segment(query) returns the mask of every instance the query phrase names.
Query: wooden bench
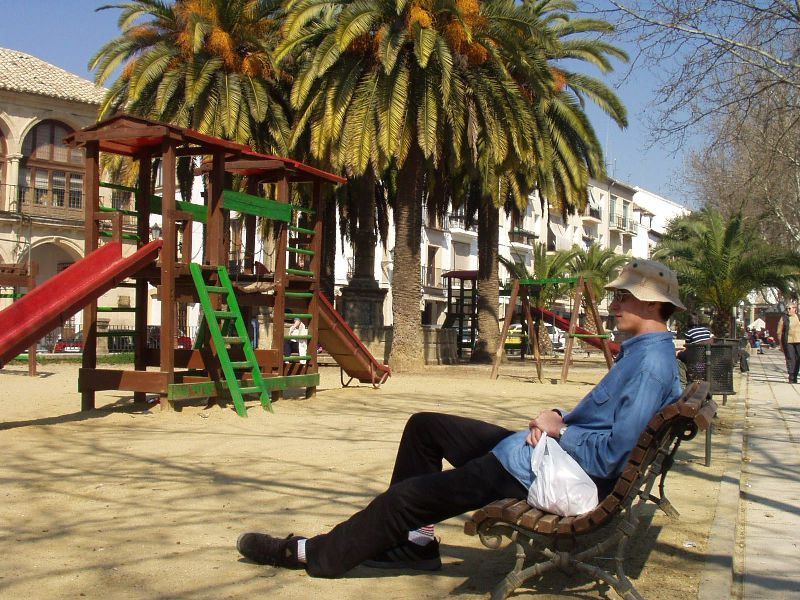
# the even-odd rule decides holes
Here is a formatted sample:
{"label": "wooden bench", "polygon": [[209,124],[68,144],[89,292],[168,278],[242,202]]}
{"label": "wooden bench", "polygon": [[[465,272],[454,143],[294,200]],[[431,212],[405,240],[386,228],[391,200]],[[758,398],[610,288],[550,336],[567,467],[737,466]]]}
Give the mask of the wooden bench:
{"label": "wooden bench", "polygon": [[[680,443],[693,438],[698,431],[709,428],[718,406],[708,395],[708,382],[696,382],[689,385],[679,400],[663,409],[653,417],[642,434],[612,492],[591,511],[575,517],[562,517],[533,508],[525,500],[509,499],[496,501],[475,512],[464,528],[468,535],[479,535],[484,546],[494,549],[501,548],[503,537],[507,537],[516,544],[516,564],[491,594],[493,600],[504,599],[527,580],[557,568],[564,570],[577,570],[608,583],[622,598],[643,600],[624,571],[624,554],[628,539],[635,534],[641,510],[649,500],[673,519],[679,514],[671,505],[664,494],[664,482]],[[593,559],[605,556],[616,547],[612,571],[589,563]],[[532,565],[525,567],[529,554],[535,556]],[[658,479],[658,496],[652,493]]]}

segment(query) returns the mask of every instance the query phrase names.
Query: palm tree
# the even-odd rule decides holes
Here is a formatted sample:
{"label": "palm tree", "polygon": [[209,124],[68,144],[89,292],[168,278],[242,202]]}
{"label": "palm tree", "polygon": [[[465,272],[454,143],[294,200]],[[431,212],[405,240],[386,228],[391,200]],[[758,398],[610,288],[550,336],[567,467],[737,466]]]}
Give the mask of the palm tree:
{"label": "palm tree", "polygon": [[281,80],[282,74],[272,62],[270,44],[277,38],[279,0],[176,0],[173,4],[162,0],[132,0],[103,6],[96,10],[120,9],[119,25],[122,35],[106,43],[92,58],[88,66],[95,72],[95,81],[101,85],[121,66],[123,71],[112,85],[100,109],[100,118],[120,110],[194,129],[204,133],[249,144],[261,152],[285,153],[288,148],[290,115]]}
{"label": "palm tree", "polygon": [[[576,246],[573,250],[574,254],[569,266],[575,277],[582,277],[590,286],[595,299],[599,304],[604,293],[604,288],[606,284],[615,278],[620,268],[629,261],[629,256],[616,254],[610,248],[601,248],[598,244],[593,244],[586,250]],[[586,329],[597,333],[597,323],[594,322],[592,313],[586,309],[588,298],[584,297],[583,302],[583,308],[587,318]],[[575,307],[576,311],[580,307]]]}
{"label": "palm tree", "polygon": [[[553,36],[541,49],[540,61],[544,57],[553,76],[551,89],[534,89],[543,81],[531,80],[529,73],[521,70],[513,74],[524,91],[534,115],[533,128],[530,134],[534,147],[531,156],[508,158],[501,168],[490,172],[500,171],[497,182],[488,181],[497,194],[490,194],[488,200],[493,206],[482,207],[479,222],[479,317],[481,337],[470,360],[487,362],[495,354],[498,325],[496,318],[497,273],[488,267],[497,265],[497,227],[499,223],[499,207],[504,205],[523,212],[534,190],[558,212],[563,215],[583,210],[587,202],[589,177],[601,175],[604,171],[601,146],[584,111],[584,104],[587,99],[597,104],[622,128],[628,123],[625,108],[613,91],[597,79],[564,68],[565,61],[590,63],[606,73],[612,70],[611,58],[627,60],[626,54],[614,46],[595,38],[589,38],[585,35],[611,32],[613,28],[608,22],[572,17],[576,7],[570,0],[550,0],[538,3],[524,2],[523,7],[528,14],[545,25]],[[486,173],[491,169],[484,168],[479,172]]]}
{"label": "palm tree", "polygon": [[654,258],[662,260],[676,270],[681,286],[681,295],[687,299],[688,305],[712,309],[712,325],[715,335],[725,337],[733,332],[732,317],[734,308],[752,292],[774,288],[786,293],[800,273],[800,254],[774,246],[766,242],[760,234],[757,220],[745,219],[740,212],[726,218],[714,209],[706,209],[673,220],[653,254]]}
{"label": "palm tree", "polygon": [[393,289],[394,336],[391,354],[392,367],[399,370],[422,366],[422,343],[420,326],[420,237],[423,199],[433,179],[431,172],[449,162],[454,165],[470,161],[477,163],[480,143],[493,164],[500,164],[510,155],[528,156],[532,115],[508,66],[515,60],[520,71],[540,73],[530,81],[551,80],[553,75],[534,57],[548,34],[513,2],[498,0],[479,3],[474,0],[375,0],[289,0],[283,31],[286,36],[276,55],[289,58],[299,65],[291,99],[298,114],[296,137],[309,128],[311,154],[345,169],[349,176],[361,176],[370,164],[375,173],[396,170],[397,192],[392,200],[396,239],[394,250]]}

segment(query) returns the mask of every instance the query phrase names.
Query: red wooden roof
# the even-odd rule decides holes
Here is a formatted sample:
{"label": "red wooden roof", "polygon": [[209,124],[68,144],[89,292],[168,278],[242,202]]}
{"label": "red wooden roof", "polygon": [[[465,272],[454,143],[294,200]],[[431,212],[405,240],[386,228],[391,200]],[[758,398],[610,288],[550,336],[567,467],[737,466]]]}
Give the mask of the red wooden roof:
{"label": "red wooden roof", "polygon": [[178,155],[202,155],[220,152],[236,156],[246,152],[252,152],[249,146],[224,140],[189,129],[127,114],[119,114],[66,136],[65,143],[74,147],[82,147],[91,142],[98,141],[100,151],[130,156],[145,154],[161,154],[163,141],[174,140],[179,147]]}
{"label": "red wooden roof", "polygon": [[452,278],[467,279],[477,279],[478,274],[478,270],[454,270],[442,274],[442,277]]}
{"label": "red wooden roof", "polygon": [[[292,159],[270,155],[249,150],[238,157],[227,160],[225,164],[225,171],[239,175],[253,177],[262,182],[274,182],[285,178],[291,182],[308,182],[317,180],[337,184],[346,182],[346,178],[337,175],[305,164]],[[208,171],[212,168],[210,161],[206,161],[199,169],[203,172]]]}

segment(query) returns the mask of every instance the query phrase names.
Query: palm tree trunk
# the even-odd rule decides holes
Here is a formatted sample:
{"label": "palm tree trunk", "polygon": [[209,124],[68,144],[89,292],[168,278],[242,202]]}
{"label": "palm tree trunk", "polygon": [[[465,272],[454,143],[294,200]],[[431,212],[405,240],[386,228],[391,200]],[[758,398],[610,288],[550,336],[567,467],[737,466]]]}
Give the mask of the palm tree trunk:
{"label": "palm tree trunk", "polygon": [[421,265],[420,254],[422,214],[421,182],[422,178],[423,158],[419,147],[414,143],[398,176],[398,190],[394,208],[395,238],[392,287],[393,337],[389,361],[393,371],[410,371],[424,368],[424,362],[420,304],[421,298]]}
{"label": "palm tree trunk", "polygon": [[354,259],[353,282],[360,287],[378,287],[374,275],[375,252],[378,240],[376,226],[375,203],[375,176],[370,165],[363,175],[349,180],[356,200],[357,218],[357,229],[353,237],[354,249]]}
{"label": "palm tree trunk", "polygon": [[490,363],[496,354],[500,339],[498,311],[499,303],[499,269],[498,265],[499,219],[499,210],[489,197],[480,204],[478,224],[478,251],[479,263],[477,284],[478,296],[478,321],[479,337],[469,362]]}
{"label": "palm tree trunk", "polygon": [[336,197],[332,189],[326,193],[323,200],[322,215],[323,239],[320,281],[321,291],[332,303],[334,300],[335,278],[335,265],[337,238],[336,215],[337,217]]}

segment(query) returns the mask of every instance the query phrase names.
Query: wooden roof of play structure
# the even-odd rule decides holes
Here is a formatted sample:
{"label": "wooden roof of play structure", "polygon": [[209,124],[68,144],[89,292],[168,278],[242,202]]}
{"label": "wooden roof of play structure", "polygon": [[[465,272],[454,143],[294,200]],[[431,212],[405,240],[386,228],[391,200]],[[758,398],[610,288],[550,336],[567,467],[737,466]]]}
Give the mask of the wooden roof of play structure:
{"label": "wooden roof of play structure", "polygon": [[[310,166],[295,160],[256,152],[251,150],[242,154],[240,158],[226,160],[226,171],[239,175],[254,177],[259,181],[266,182],[272,182],[281,179],[286,175],[289,182],[303,182],[320,181],[337,184],[346,182],[345,178]],[[201,171],[210,170],[211,165],[206,163],[201,167]]]}
{"label": "wooden roof of play structure", "polygon": [[[161,155],[163,141],[170,140],[177,142],[177,155],[207,155],[222,153],[226,156],[226,170],[239,175],[257,176],[260,181],[277,181],[284,178],[291,182],[322,181],[332,183],[345,183],[345,178],[310,166],[295,160],[256,152],[246,145],[221,139],[186,128],[127,114],[119,114],[66,136],[65,141],[70,146],[82,147],[91,142],[97,142],[100,151],[128,156],[136,156],[150,154]],[[201,171],[211,171],[211,162],[201,166]]]}
{"label": "wooden roof of play structure", "polygon": [[252,151],[247,145],[228,141],[200,133],[190,129],[126,114],[119,114],[78,131],[74,132],[65,138],[65,143],[72,146],[84,146],[91,142],[98,142],[100,151],[129,156],[135,156],[145,154],[161,154],[162,144],[165,140],[174,140],[181,148],[177,151],[177,155],[199,155],[223,152],[229,155],[237,156],[242,153]]}

